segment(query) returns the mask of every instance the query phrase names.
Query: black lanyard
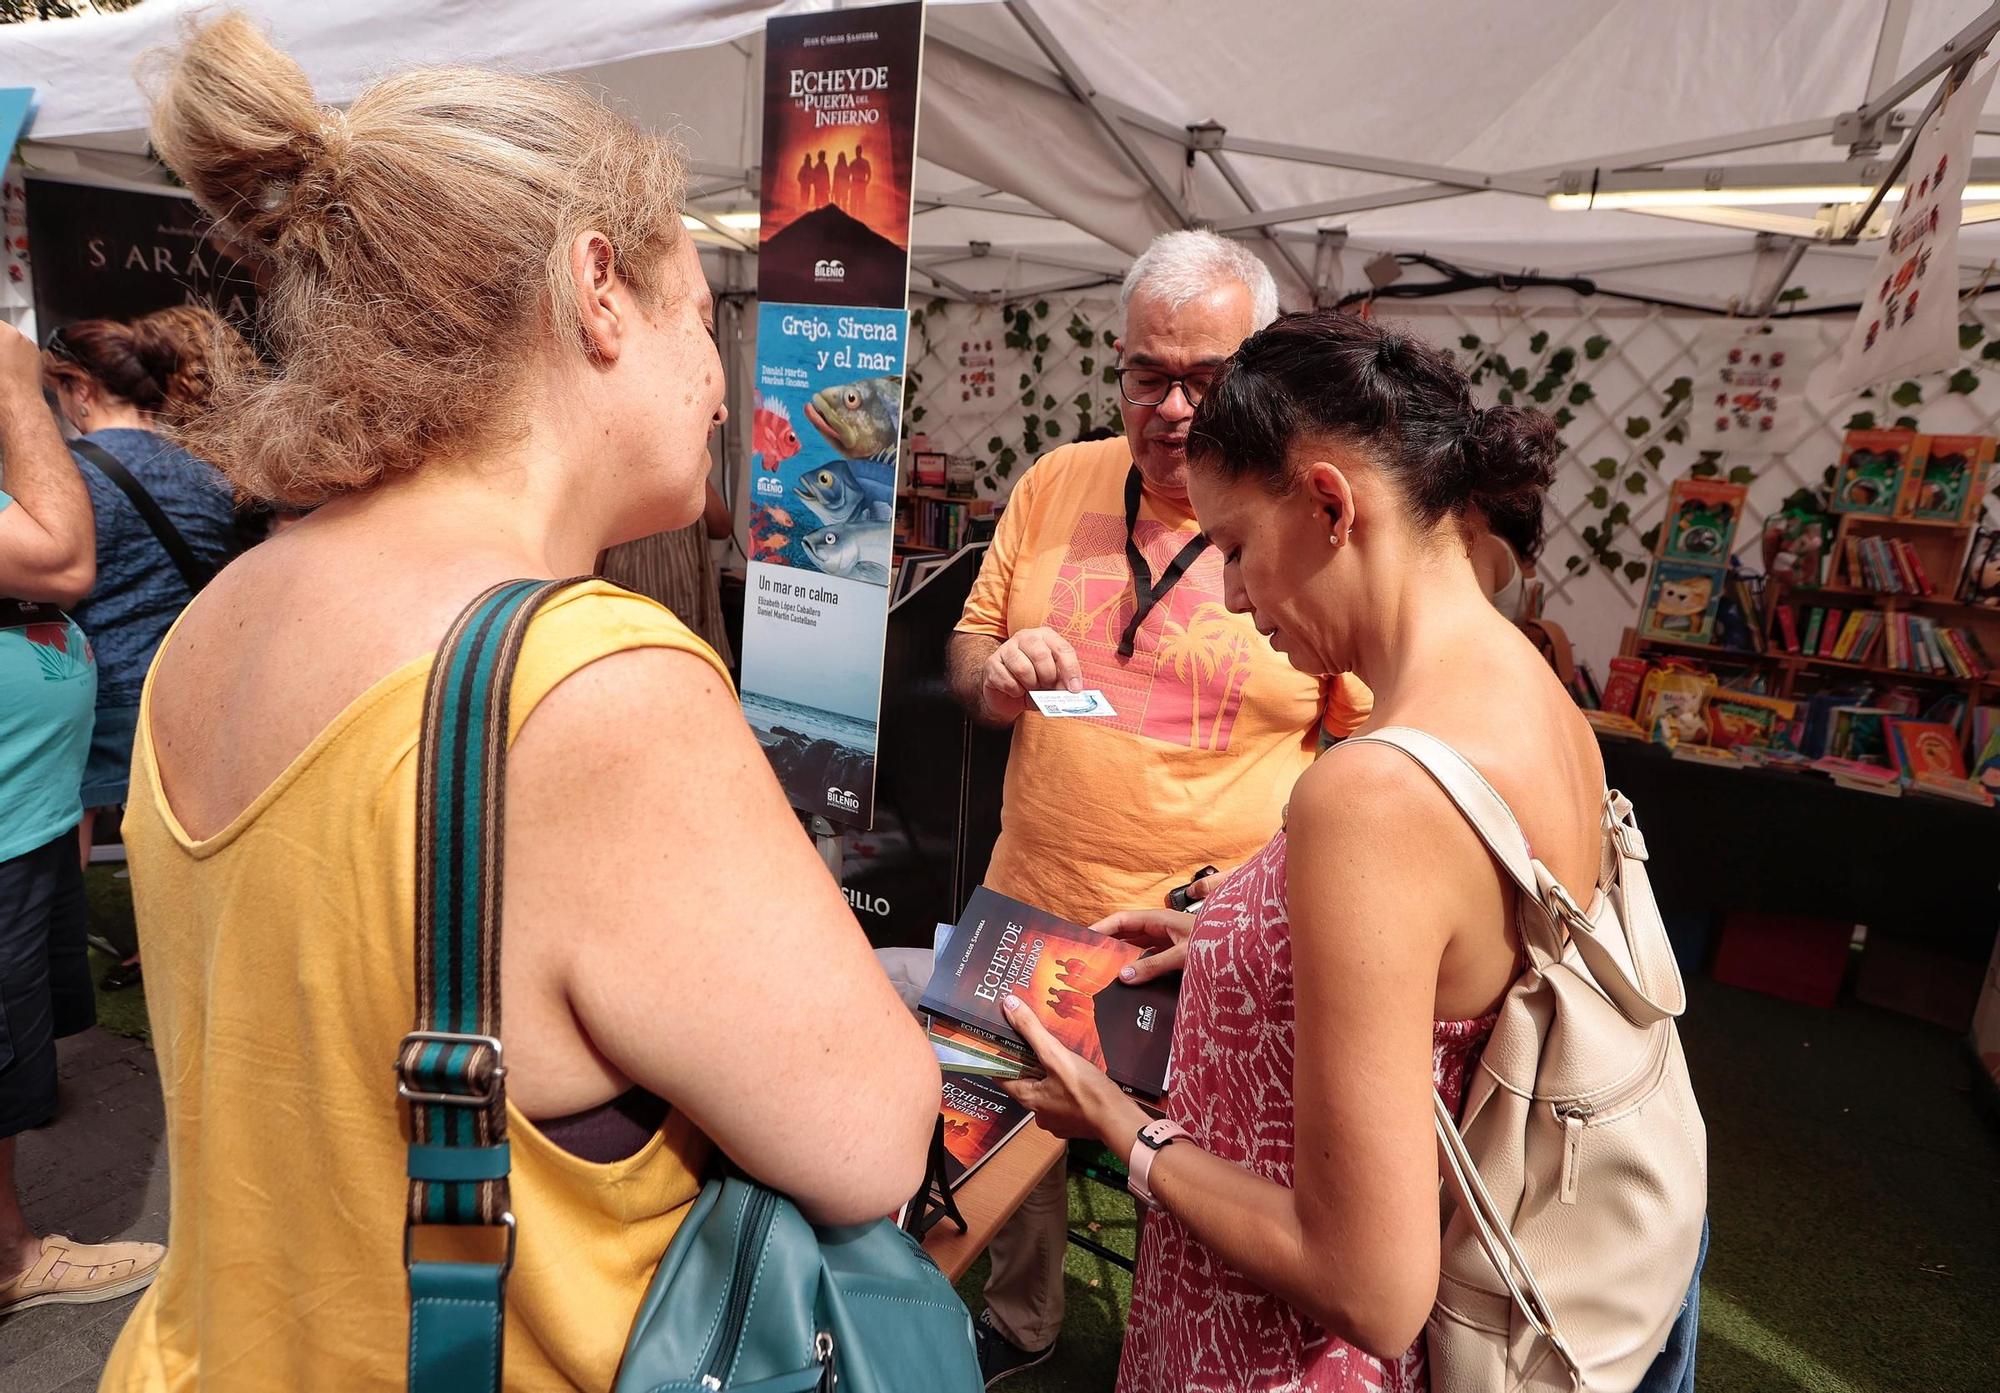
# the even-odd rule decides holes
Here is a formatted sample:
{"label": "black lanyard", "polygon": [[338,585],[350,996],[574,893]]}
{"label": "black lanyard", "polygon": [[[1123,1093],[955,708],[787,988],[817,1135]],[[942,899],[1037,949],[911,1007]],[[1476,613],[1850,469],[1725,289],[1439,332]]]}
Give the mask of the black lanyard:
{"label": "black lanyard", "polygon": [[1198,533],[1179,551],[1156,582],[1144,556],[1136,542],[1135,535],[1143,483],[1141,472],[1135,463],[1128,476],[1125,493],[1126,553],[1132,573],[1135,596],[1134,612],[1123,633],[1118,650],[1119,658],[1129,660],[1133,655],[1139,629],[1154,607],[1177,583],[1209,544],[1205,534]]}

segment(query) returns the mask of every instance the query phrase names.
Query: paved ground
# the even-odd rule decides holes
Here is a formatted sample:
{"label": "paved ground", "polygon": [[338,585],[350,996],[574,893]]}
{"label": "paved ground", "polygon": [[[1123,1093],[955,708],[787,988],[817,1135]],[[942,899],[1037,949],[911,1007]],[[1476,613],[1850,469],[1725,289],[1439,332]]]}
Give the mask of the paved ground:
{"label": "paved ground", "polygon": [[[145,1044],[94,1029],[60,1044],[60,1114],[55,1124],[21,1137],[16,1172],[28,1218],[43,1232],[61,1232],[85,1242],[113,1239],[166,1240],[168,1201],[161,1098],[152,1053]],[[85,1393],[96,1388],[99,1372],[126,1317],[138,1297],[96,1305],[42,1307],[0,1320],[0,1388],[9,1393]]]}

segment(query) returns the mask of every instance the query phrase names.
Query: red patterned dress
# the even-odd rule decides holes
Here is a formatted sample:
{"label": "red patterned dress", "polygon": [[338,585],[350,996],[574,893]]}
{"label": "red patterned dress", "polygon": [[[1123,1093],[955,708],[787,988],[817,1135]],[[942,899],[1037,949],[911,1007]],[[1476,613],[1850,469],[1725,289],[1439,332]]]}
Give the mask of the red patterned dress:
{"label": "red patterned dress", "polygon": [[[1283,1186],[1293,1183],[1294,980],[1286,894],[1287,840],[1283,831],[1211,896],[1191,938],[1175,1028],[1172,1089],[1166,1110],[1206,1150]],[[1423,1393],[1429,1386],[1423,1335],[1400,1359],[1386,1363],[1333,1336],[1212,1254],[1169,1214],[1158,1210],[1146,1217],[1117,1387],[1120,1393],[1182,1393],[1186,1390],[1282,1390],[1286,1393]],[[1478,1020],[1434,1023],[1434,1078],[1449,1108],[1460,1108],[1466,1074],[1493,1028],[1490,1016]]]}

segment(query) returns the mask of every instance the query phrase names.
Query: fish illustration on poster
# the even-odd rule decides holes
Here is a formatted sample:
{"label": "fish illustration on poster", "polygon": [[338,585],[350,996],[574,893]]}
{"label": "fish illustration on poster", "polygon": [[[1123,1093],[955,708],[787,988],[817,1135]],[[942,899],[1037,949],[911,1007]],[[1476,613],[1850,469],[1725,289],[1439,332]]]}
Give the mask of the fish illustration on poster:
{"label": "fish illustration on poster", "polygon": [[856,659],[879,651],[887,613],[907,318],[907,311],[765,303],[759,305],[756,395],[749,528],[750,555],[742,680],[742,705],[794,806],[864,827],[871,822],[881,664]]}
{"label": "fish illustration on poster", "polygon": [[774,19],[767,26],[759,286],[763,298],[780,301],[854,305],[900,305],[905,293],[923,6],[900,4]]}

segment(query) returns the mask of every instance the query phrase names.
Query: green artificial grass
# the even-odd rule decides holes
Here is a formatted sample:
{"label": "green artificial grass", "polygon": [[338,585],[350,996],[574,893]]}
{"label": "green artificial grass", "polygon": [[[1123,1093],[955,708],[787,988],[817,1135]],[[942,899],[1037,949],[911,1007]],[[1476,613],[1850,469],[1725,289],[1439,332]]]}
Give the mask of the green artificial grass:
{"label": "green artificial grass", "polygon": [[[89,867],[85,875],[85,889],[90,932],[117,941],[131,941],[133,914],[130,880],[119,876],[124,867],[106,864]],[[98,1025],[108,1032],[122,1036],[151,1041],[142,980],[141,984],[113,994],[97,989],[96,998]],[[92,948],[89,957],[93,983],[98,982],[116,961]]]}
{"label": "green artificial grass", "polygon": [[[1697,1388],[1703,1393],[1991,1393],[2000,1383],[2000,1129],[1979,1103],[1958,1034],[1891,1012],[1855,1005],[1822,1011],[1692,978],[1682,1037],[1708,1129],[1712,1239],[1703,1285]],[[1066,1256],[1067,1319],[1056,1357],[1002,1385],[1019,1393],[1107,1393],[1114,1385],[1131,1280],[1123,1269],[1072,1244]],[[1137,1239],[1132,1201],[1121,1190],[1071,1175],[1070,1226],[1129,1256]],[[94,928],[131,915],[129,882],[98,866],[86,876]],[[100,1025],[117,1033],[147,1038],[143,988],[99,996]],[[982,1258],[958,1285],[976,1312],[988,1266]],[[94,974],[111,964],[93,953]]]}

